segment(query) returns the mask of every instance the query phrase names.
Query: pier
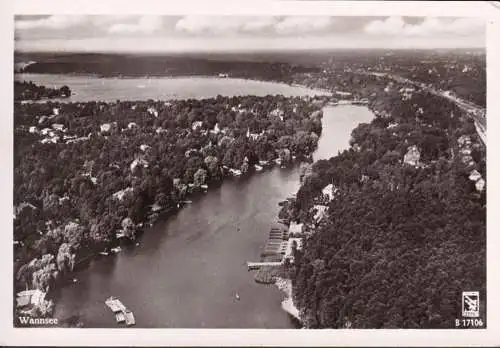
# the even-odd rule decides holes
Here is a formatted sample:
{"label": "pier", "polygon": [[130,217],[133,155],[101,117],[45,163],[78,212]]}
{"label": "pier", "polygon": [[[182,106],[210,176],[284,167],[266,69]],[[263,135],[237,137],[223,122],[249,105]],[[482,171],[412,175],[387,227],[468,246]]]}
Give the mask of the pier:
{"label": "pier", "polygon": [[281,266],[282,264],[282,262],[247,262],[248,270],[252,270],[267,266]]}

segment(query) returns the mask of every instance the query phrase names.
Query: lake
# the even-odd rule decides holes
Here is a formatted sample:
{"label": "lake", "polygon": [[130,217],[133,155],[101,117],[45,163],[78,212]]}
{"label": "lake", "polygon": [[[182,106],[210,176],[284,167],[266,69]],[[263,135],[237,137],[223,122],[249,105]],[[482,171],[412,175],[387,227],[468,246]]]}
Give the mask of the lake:
{"label": "lake", "polygon": [[[295,328],[292,318],[281,309],[282,294],[275,286],[256,284],[252,272],[247,272],[246,261],[258,261],[267,239],[270,227],[277,222],[278,203],[299,189],[299,168],[295,167],[286,169],[274,168],[243,178],[228,179],[219,188],[213,188],[171,217],[147,230],[141,238],[140,245],[126,248],[119,254],[93,260],[89,267],[73,274],[77,281],[61,289],[54,316],[60,320],[78,315],[85,327],[104,328],[117,328],[114,316],[103,302],[110,296],[119,297],[134,313],[138,328]],[[273,83],[227,79],[190,78],[162,79],[102,79],[71,76],[59,78],[51,75],[30,75],[32,81],[50,86],[66,84],[77,93],[73,98],[84,100],[144,99],[171,98],[174,93],[180,98],[200,98],[220,95],[271,94],[298,95],[315,95],[315,91]],[[327,159],[348,147],[351,132],[360,122],[370,122],[374,115],[364,106],[344,105],[324,108],[323,130],[314,159]],[[136,88],[141,83],[150,87]],[[241,300],[234,300],[237,292]]]}
{"label": "lake", "polygon": [[102,78],[80,75],[36,74],[15,74],[15,79],[19,81],[31,81],[35,84],[53,88],[59,88],[67,84],[72,92],[72,96],[64,101],[83,102],[97,100],[107,101],[124,100],[172,99],[207,98],[215,97],[220,94],[226,96],[254,95],[260,96],[281,94],[287,96],[328,95],[328,92],[279,83],[240,79],[207,77],[177,77],[139,78]]}

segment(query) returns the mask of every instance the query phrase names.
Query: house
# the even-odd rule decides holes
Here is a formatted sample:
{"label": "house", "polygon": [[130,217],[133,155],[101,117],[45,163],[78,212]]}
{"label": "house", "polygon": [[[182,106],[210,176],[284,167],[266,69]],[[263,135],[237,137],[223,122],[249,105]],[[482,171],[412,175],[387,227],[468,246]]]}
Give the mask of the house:
{"label": "house", "polygon": [[313,208],[316,212],[313,218],[316,223],[320,222],[326,215],[327,213],[327,206],[321,205],[314,205]]}
{"label": "house", "polygon": [[326,186],[322,189],[322,194],[325,196],[327,196],[329,201],[333,200],[334,196],[334,193],[338,190],[332,185],[334,184],[330,184]]}
{"label": "house", "polygon": [[62,124],[58,124],[54,123],[53,125],[52,123],[52,129],[60,131],[64,131],[64,125]]}
{"label": "house", "polygon": [[478,180],[475,185],[477,191],[481,192],[481,190],[482,192],[485,186],[485,180],[481,178],[481,179]]}
{"label": "house", "polygon": [[192,123],[192,130],[194,131],[202,127],[203,126],[203,122],[201,121],[196,121]]}
{"label": "house", "polygon": [[46,293],[40,290],[36,289],[37,290],[27,290],[17,293],[17,305],[16,305],[18,308],[23,307],[30,305],[40,306],[45,300]]}
{"label": "house", "polygon": [[231,168],[229,168],[229,172],[234,176],[238,176],[242,175],[242,172],[239,170]]}
{"label": "house", "polygon": [[139,147],[141,151],[145,152],[146,150],[150,148],[150,146],[145,144],[141,144]]}
{"label": "house", "polygon": [[41,134],[44,135],[48,135],[51,130],[50,128],[45,128],[41,130]]}
{"label": "house", "polygon": [[217,134],[221,132],[221,131],[219,127],[218,123],[216,123],[214,127],[210,132],[214,134]]}
{"label": "house", "polygon": [[465,135],[463,135],[459,137],[457,141],[460,147],[464,146],[469,145],[471,144],[471,140],[469,136]]}
{"label": "house", "polygon": [[155,108],[151,107],[150,106],[147,110],[148,114],[152,115],[156,117],[158,117],[158,112]]}
{"label": "house", "polygon": [[18,215],[22,210],[26,208],[37,209],[33,204],[25,202],[21,202],[17,207],[14,207],[15,215]]}
{"label": "house", "polygon": [[481,174],[476,170],[474,169],[471,173],[469,177],[469,179],[475,182],[482,178]]}
{"label": "house", "polygon": [[158,127],[160,128],[157,128],[155,132],[158,134],[164,133],[168,133],[168,130],[161,128],[163,127]]}
{"label": "house", "polygon": [[133,192],[133,188],[132,187],[128,187],[124,189],[116,192],[113,195],[112,193],[112,197],[121,201],[126,194],[130,192]]}
{"label": "house", "polygon": [[419,164],[420,156],[420,152],[417,147],[417,146],[414,145],[409,147],[407,152],[404,156],[404,163],[414,166],[418,166]]}
{"label": "house", "polygon": [[185,153],[185,157],[187,158],[191,157],[191,155],[196,153],[199,151],[196,149],[188,149]]}
{"label": "house", "polygon": [[53,115],[57,115],[55,116],[59,115],[59,109],[57,108],[53,108]]}
{"label": "house", "polygon": [[147,168],[149,165],[147,161],[141,158],[136,158],[130,165],[130,170],[133,171],[134,171],[135,168],[140,165],[144,167],[145,168]]}
{"label": "house", "polygon": [[127,126],[128,130],[129,129],[137,128],[138,127],[136,123],[134,122],[130,122]]}
{"label": "house", "polygon": [[247,129],[246,137],[254,141],[259,139],[257,138],[259,138],[261,134],[252,133],[251,134],[249,129]]}
{"label": "house", "polygon": [[107,123],[100,125],[100,131],[103,132],[110,132],[111,130],[111,125],[110,123]]}
{"label": "house", "polygon": [[32,133],[33,134],[38,132],[37,127],[33,126],[29,127],[29,133]]}
{"label": "house", "polygon": [[289,228],[289,234],[302,234],[303,232],[303,230],[304,224],[302,223],[291,222]]}

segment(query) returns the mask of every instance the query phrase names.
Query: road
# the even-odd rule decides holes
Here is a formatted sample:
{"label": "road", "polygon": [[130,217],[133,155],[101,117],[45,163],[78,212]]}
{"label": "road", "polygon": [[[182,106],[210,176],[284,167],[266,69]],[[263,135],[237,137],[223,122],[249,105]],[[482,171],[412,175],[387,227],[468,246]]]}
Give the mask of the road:
{"label": "road", "polygon": [[455,103],[458,107],[466,112],[475,122],[477,132],[484,144],[486,144],[487,137],[486,118],[486,109],[471,102],[460,98],[449,91],[438,90],[421,82],[415,81],[396,75],[387,73],[375,72],[368,72],[364,71],[359,74],[370,75],[388,78],[400,83],[404,83],[413,85],[434,95],[442,97]]}

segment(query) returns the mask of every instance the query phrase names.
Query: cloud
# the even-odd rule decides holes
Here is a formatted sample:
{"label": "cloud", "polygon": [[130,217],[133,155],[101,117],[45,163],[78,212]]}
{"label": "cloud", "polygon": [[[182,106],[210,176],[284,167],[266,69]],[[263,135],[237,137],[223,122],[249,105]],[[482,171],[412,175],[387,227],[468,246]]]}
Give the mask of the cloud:
{"label": "cloud", "polygon": [[109,33],[139,33],[150,34],[155,32],[161,29],[163,25],[163,18],[160,16],[141,16],[136,23],[117,23],[110,26],[108,30]]}
{"label": "cloud", "polygon": [[175,25],[175,31],[193,34],[233,34],[239,32],[255,32],[262,31],[274,25],[276,18],[268,16],[257,17],[259,16],[249,17],[227,16],[185,16],[178,21]]}
{"label": "cloud", "polygon": [[277,33],[282,34],[306,33],[322,31],[330,27],[334,20],[330,17],[322,16],[290,16],[286,17],[275,25],[275,29]]}
{"label": "cloud", "polygon": [[69,15],[53,15],[46,18],[42,18],[18,20],[15,23],[16,29],[24,30],[33,29],[65,29],[83,24],[87,21],[87,16]]}
{"label": "cloud", "polygon": [[407,23],[400,17],[389,17],[384,20],[375,20],[365,25],[364,29],[365,33],[374,35],[413,36],[430,36],[440,34],[466,35],[483,34],[485,31],[485,23],[483,19],[479,18],[467,18],[447,19],[443,18],[427,17],[419,24],[411,24]]}
{"label": "cloud", "polygon": [[192,34],[221,34],[250,33],[268,32],[280,34],[295,34],[317,32],[327,29],[333,22],[332,17],[318,16],[290,16],[282,18],[267,16],[253,16],[245,17],[223,16],[186,16],[179,20],[175,25],[175,29],[180,32],[184,32]]}

